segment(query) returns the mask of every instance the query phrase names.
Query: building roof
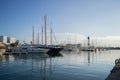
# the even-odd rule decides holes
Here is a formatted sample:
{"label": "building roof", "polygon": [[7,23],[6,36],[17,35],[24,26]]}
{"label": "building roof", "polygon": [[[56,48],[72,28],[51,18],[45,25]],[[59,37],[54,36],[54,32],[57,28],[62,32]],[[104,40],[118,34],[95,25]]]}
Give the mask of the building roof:
{"label": "building roof", "polygon": [[0,43],[0,47],[5,47],[5,44],[1,42]]}

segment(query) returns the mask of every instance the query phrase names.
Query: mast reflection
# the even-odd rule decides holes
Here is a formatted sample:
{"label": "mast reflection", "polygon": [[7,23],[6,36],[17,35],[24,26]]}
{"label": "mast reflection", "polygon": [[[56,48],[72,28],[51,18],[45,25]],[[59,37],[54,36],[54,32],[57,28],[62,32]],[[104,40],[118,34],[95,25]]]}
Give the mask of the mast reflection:
{"label": "mast reflection", "polygon": [[88,63],[90,63],[90,51],[88,51]]}
{"label": "mast reflection", "polygon": [[[63,57],[63,55],[59,53],[56,54],[49,54],[49,55],[48,54],[39,55],[39,57],[38,56],[32,55],[32,63],[31,64],[32,66],[31,66],[31,80],[35,79],[33,78],[35,75],[34,74],[35,73],[33,69],[35,69],[34,67],[37,65],[35,63],[37,62],[35,61],[35,63],[34,63],[34,60],[37,60],[38,63],[40,64],[38,66],[41,66],[39,67],[40,70],[39,71],[40,71],[40,76],[39,77],[40,77],[40,80],[47,80],[48,79],[52,80],[52,76],[53,76],[53,70],[52,70],[52,66],[54,66],[52,65],[52,59],[53,57]],[[50,71],[50,73],[48,74],[47,71]],[[49,67],[49,68],[48,67]],[[49,69],[49,70],[48,70]],[[49,76],[50,75],[50,76]]]}

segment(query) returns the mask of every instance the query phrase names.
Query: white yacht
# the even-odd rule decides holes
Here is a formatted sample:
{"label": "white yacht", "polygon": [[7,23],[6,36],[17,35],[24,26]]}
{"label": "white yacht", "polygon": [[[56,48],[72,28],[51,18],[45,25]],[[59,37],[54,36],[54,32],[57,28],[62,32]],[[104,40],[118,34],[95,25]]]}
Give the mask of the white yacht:
{"label": "white yacht", "polygon": [[22,46],[12,48],[11,52],[14,53],[46,53],[50,50],[49,49],[45,49],[37,47],[38,46],[28,45],[20,45]]}

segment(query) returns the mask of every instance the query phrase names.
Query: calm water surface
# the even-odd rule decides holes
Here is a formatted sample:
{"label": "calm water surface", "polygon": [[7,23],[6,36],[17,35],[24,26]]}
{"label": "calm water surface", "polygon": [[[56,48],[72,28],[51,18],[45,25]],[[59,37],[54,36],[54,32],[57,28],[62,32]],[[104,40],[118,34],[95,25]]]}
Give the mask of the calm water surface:
{"label": "calm water surface", "polygon": [[0,58],[0,80],[105,80],[105,79],[108,75],[109,74],[111,69],[113,68],[115,59],[120,57],[120,51],[118,50],[109,51],[93,52],[88,53],[86,52],[60,52],[62,53],[56,56],[50,56],[46,54],[37,54],[31,55],[33,54],[25,55],[1,55]]}

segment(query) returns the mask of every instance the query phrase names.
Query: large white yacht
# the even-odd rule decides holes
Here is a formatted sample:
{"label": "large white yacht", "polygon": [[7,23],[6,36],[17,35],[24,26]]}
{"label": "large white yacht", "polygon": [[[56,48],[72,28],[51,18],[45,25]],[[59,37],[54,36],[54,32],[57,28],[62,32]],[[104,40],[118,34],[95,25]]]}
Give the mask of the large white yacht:
{"label": "large white yacht", "polygon": [[46,53],[50,50],[48,49],[39,48],[39,47],[33,45],[29,45],[25,44],[26,45],[22,45],[17,47],[12,48],[11,52],[14,53]]}

